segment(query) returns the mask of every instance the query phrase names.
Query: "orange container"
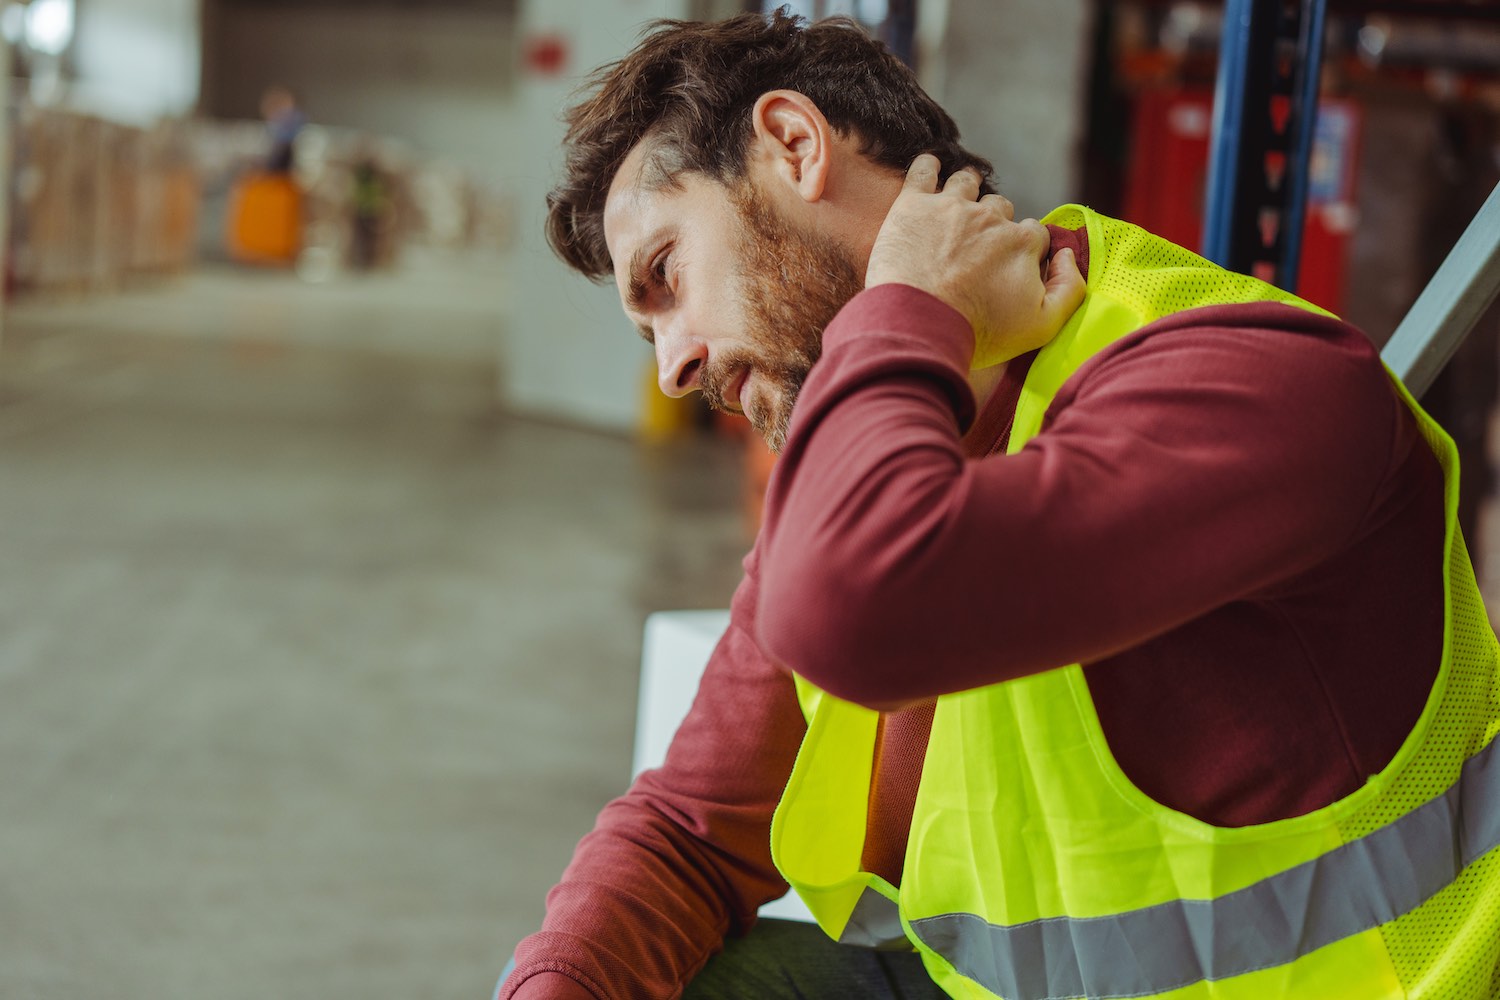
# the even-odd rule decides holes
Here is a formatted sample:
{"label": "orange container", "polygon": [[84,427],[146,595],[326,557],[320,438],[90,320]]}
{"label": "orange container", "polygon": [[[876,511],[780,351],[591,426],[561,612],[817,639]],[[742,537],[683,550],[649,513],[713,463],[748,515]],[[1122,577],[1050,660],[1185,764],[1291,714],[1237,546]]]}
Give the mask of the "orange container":
{"label": "orange container", "polygon": [[258,173],[245,175],[236,184],[230,199],[228,235],[228,251],[237,260],[253,263],[291,265],[295,260],[301,244],[301,192],[291,178],[283,174]]}

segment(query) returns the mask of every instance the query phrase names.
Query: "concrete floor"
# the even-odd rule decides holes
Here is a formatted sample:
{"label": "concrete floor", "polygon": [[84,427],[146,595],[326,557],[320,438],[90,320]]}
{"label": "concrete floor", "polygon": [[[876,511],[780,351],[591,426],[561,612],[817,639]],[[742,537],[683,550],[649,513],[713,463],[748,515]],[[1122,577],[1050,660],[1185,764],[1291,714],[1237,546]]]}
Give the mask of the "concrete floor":
{"label": "concrete floor", "polygon": [[493,410],[495,310],[484,281],[434,274],[306,287],[288,276],[207,272],[167,287],[75,303],[22,303],[9,314],[0,353],[0,795],[0,998],[179,998],[485,997],[514,940],[531,930],[574,842],[628,777],[642,619],[652,609],[726,605],[743,547],[737,453],[709,441],[648,450],[609,436],[506,418]]}

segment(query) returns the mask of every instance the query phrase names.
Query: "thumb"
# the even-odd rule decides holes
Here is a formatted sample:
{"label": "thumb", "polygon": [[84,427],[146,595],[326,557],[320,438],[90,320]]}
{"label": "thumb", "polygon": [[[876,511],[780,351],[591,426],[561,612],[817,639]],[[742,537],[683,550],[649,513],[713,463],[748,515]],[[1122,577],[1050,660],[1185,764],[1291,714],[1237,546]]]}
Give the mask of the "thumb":
{"label": "thumb", "polygon": [[1087,290],[1087,285],[1078,267],[1075,253],[1070,248],[1063,248],[1051,257],[1045,282],[1042,313],[1060,327],[1082,302]]}

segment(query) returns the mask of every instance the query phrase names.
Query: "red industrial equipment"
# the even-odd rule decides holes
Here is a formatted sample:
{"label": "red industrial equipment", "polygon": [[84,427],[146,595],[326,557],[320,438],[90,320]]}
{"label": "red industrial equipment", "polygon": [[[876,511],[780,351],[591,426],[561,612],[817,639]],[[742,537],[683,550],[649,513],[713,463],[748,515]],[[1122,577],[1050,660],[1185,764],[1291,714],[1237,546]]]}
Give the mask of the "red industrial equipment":
{"label": "red industrial equipment", "polygon": [[[1146,90],[1137,95],[1123,218],[1178,244],[1200,251],[1214,94],[1207,89],[1169,90]],[[1345,99],[1321,100],[1309,170],[1309,196],[1296,294],[1336,313],[1342,310],[1350,237],[1357,221],[1355,186],[1360,122],[1359,105]],[[1280,165],[1267,163],[1274,176]]]}

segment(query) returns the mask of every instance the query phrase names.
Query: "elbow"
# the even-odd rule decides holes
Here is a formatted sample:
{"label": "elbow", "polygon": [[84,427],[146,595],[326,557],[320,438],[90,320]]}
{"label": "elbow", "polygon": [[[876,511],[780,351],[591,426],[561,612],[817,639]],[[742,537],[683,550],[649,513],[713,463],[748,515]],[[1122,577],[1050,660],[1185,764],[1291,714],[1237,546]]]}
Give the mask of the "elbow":
{"label": "elbow", "polygon": [[885,611],[889,603],[875,586],[852,586],[855,575],[825,563],[816,573],[805,576],[799,586],[763,588],[757,618],[757,638],[765,652],[777,662],[832,696],[878,711],[891,711],[928,696],[914,687],[913,664],[898,634],[904,630],[899,616]]}
{"label": "elbow", "polygon": [[964,491],[947,468],[938,474],[900,480],[873,477],[863,492],[798,521],[783,512],[784,528],[770,537],[762,551],[755,635],[763,650],[777,663],[838,698],[872,709],[888,710],[932,697],[933,655],[943,656],[939,624],[952,606],[952,591],[965,575],[952,572],[955,551],[960,551]]}

